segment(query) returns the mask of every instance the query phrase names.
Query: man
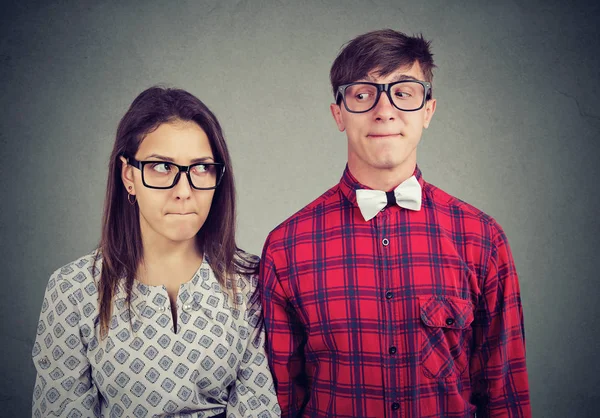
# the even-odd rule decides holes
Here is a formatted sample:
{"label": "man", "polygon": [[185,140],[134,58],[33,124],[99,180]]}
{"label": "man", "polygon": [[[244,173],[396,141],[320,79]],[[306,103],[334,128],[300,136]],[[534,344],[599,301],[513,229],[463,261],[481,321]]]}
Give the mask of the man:
{"label": "man", "polygon": [[530,417],[522,309],[516,271],[504,232],[492,218],[425,181],[416,163],[416,150],[423,131],[431,122],[436,106],[431,89],[433,61],[429,45],[421,36],[412,37],[388,29],[360,35],[345,46],[333,64],[330,75],[335,101],[330,110],[340,131],[345,131],[348,142],[348,164],[339,183],[273,230],[267,239],[263,253],[261,270],[268,352],[284,417],[474,417]]}

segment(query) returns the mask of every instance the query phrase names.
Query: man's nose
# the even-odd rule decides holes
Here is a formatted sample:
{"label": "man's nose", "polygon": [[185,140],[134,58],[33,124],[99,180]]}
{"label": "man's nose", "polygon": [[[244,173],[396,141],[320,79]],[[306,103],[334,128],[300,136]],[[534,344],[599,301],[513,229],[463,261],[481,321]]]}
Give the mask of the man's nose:
{"label": "man's nose", "polygon": [[379,99],[374,109],[375,113],[375,117],[378,119],[394,119],[394,114],[396,110],[389,97],[386,91],[382,91],[379,97]]}

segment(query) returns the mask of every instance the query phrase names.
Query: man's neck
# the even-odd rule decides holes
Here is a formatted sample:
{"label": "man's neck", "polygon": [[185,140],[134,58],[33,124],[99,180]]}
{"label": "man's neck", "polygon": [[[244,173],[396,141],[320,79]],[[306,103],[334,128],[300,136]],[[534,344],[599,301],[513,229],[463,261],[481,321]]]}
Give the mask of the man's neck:
{"label": "man's neck", "polygon": [[416,167],[416,162],[411,162],[411,163],[389,169],[377,169],[370,167],[366,167],[362,165],[355,165],[348,161],[348,168],[355,179],[362,184],[370,188],[375,190],[390,191],[409,178],[413,175]]}

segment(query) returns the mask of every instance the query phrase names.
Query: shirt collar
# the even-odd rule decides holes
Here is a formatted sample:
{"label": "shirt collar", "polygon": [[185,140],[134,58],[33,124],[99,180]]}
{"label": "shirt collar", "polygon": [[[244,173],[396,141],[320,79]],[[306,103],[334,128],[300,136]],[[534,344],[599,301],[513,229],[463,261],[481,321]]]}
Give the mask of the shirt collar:
{"label": "shirt collar", "polygon": [[[190,280],[182,284],[183,290],[190,290],[202,285],[209,280],[209,276],[213,273],[208,260],[208,256],[204,253],[202,262]],[[137,294],[144,298],[153,297],[156,292],[165,287],[164,285],[148,285],[141,282],[136,279],[133,284],[132,292],[132,297]],[[122,291],[125,292],[124,285],[124,277],[122,281],[123,287]]]}
{"label": "shirt collar", "polygon": [[[372,190],[371,188],[360,183],[352,174],[349,169],[347,165],[341,178],[339,183],[339,187],[341,192],[352,205],[357,207],[356,194],[356,190],[363,189]],[[424,185],[424,181],[422,177],[422,174],[417,164],[413,173],[413,174],[417,179],[423,190]]]}

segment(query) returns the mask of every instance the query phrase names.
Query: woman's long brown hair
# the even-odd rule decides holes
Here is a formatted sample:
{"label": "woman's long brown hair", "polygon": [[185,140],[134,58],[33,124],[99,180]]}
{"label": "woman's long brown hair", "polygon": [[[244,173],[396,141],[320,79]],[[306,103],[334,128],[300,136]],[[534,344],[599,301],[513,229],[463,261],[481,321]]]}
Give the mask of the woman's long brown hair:
{"label": "woman's long brown hair", "polygon": [[225,289],[235,273],[249,274],[256,273],[258,266],[235,245],[235,188],[230,158],[220,124],[212,112],[197,98],[184,90],[156,87],[148,89],[138,95],[119,123],[113,148],[110,158],[101,237],[99,248],[95,262],[102,258],[101,273],[99,283],[99,310],[101,336],[107,335],[111,314],[112,300],[118,289],[118,285],[123,285],[126,292],[126,303],[130,305],[135,274],[143,258],[143,253],[138,206],[129,204],[127,200],[128,195],[121,178],[121,155],[135,155],[144,137],[162,124],[177,120],[192,121],[198,124],[207,134],[216,161],[225,164],[224,175],[214,195],[208,217],[196,237],[198,247],[205,255],[218,280]]}

